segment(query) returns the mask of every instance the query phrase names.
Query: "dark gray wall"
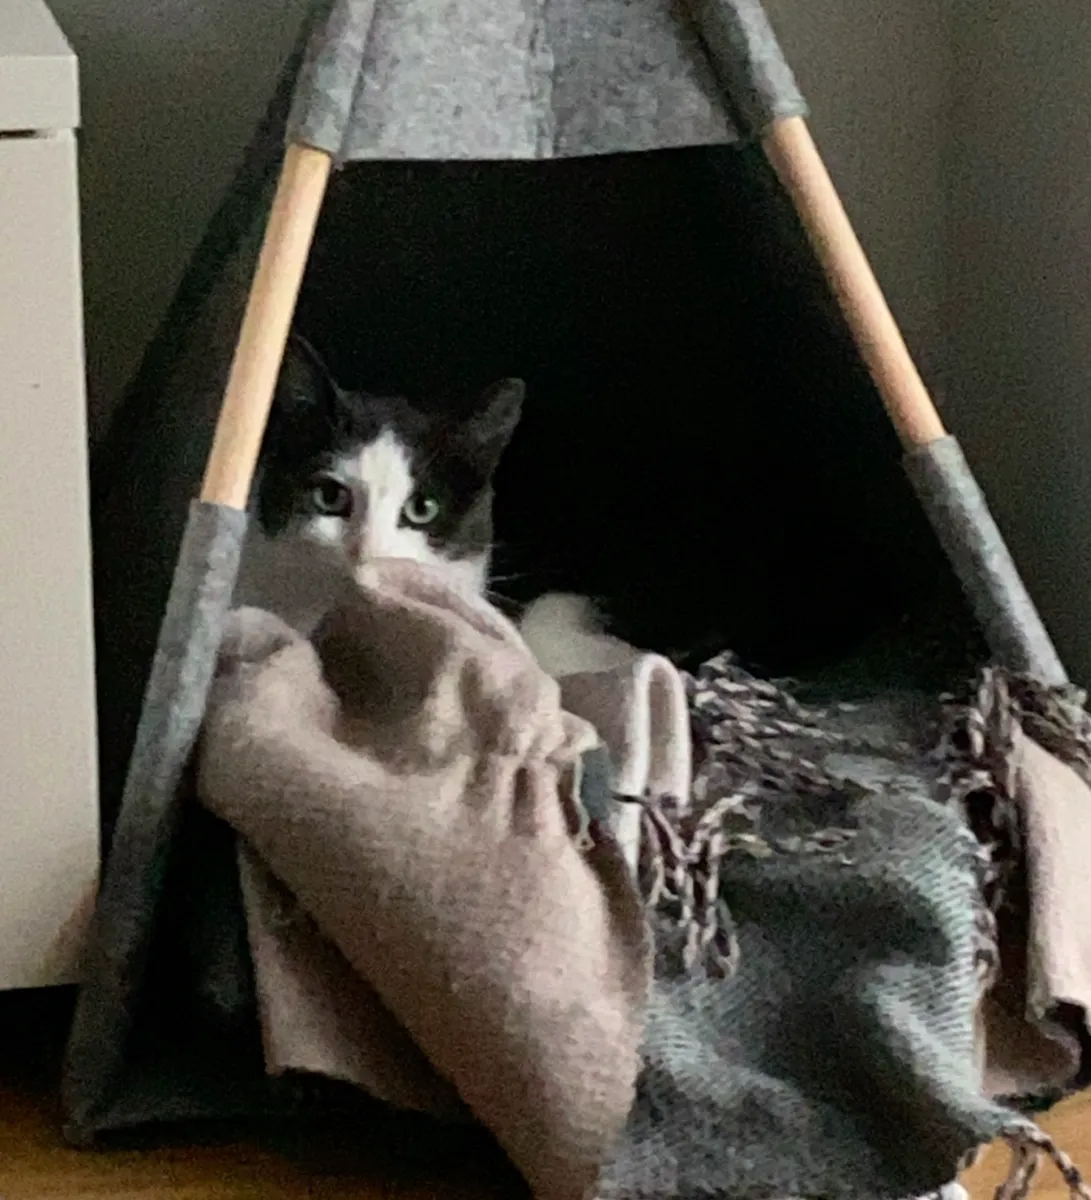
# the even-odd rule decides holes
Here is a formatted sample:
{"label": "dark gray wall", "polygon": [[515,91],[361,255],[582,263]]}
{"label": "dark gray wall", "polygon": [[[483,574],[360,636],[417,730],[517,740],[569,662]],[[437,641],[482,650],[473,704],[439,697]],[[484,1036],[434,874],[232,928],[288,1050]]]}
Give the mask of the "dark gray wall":
{"label": "dark gray wall", "polygon": [[949,98],[953,67],[953,45],[949,21],[950,0],[884,0],[875,6],[861,0],[766,0],[766,8],[812,108],[812,128],[831,172],[909,342],[930,380],[942,392],[947,363],[945,292],[948,272],[946,159],[951,131]]}
{"label": "dark gray wall", "polygon": [[1091,587],[1091,84],[1091,6],[1078,0],[1053,0],[1046,5],[958,0],[957,49],[960,68],[952,106],[951,221],[948,316],[955,373],[949,407],[969,454],[1071,672],[1085,684],[1091,683],[1091,646],[1087,610]]}

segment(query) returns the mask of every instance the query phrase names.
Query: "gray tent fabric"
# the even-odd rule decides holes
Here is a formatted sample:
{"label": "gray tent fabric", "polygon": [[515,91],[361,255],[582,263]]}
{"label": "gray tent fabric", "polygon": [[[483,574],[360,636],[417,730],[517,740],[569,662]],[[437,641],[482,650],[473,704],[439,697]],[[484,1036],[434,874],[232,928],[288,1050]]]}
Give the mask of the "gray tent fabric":
{"label": "gray tent fabric", "polygon": [[1069,683],[1063,665],[1035,611],[1033,602],[1024,585],[1011,586],[1019,578],[1010,554],[957,441],[950,435],[905,457],[906,468],[923,506],[934,515],[933,525],[966,588],[992,652],[1008,669],[1029,674],[1058,689]]}
{"label": "gray tent fabric", "polygon": [[761,135],[776,118],[805,114],[806,107],[760,4],[753,0],[701,0],[690,7],[655,0],[466,0],[438,11],[433,0],[338,0],[313,38],[296,95],[287,138],[324,150],[341,161],[373,159],[454,160],[543,159],[726,144]]}

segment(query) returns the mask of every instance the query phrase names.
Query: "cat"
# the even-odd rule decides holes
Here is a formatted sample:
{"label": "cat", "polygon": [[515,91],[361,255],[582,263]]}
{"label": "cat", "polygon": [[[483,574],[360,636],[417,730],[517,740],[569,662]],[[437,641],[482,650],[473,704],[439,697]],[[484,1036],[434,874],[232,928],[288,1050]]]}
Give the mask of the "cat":
{"label": "cat", "polygon": [[[432,565],[454,586],[487,595],[493,530],[494,475],[519,422],[527,389],[520,379],[500,379],[453,412],[429,411],[403,398],[342,390],[310,343],[293,334],[288,345],[261,454],[252,503],[252,517],[234,596],[235,605],[261,607],[307,636],[376,558],[397,557]],[[583,671],[610,669],[630,661],[636,652],[625,642],[606,633],[599,609],[590,598],[574,593],[549,592],[531,597],[522,610],[492,592],[491,597],[514,618],[532,655],[546,672],[556,677]]]}
{"label": "cat", "polygon": [[525,388],[521,380],[502,378],[453,413],[429,412],[401,397],[342,390],[312,346],[294,334],[287,348],[262,449],[251,504],[251,520],[234,595],[235,604],[265,608],[307,636],[376,558],[397,557],[433,565],[456,587],[483,595],[487,588],[492,535],[492,476],[521,416]]}

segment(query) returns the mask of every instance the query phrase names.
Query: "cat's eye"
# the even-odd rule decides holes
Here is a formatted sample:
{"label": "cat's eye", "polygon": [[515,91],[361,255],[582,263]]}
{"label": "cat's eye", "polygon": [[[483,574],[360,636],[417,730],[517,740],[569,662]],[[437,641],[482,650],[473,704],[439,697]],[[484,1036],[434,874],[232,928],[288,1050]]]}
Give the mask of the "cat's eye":
{"label": "cat's eye", "polygon": [[424,527],[435,521],[440,512],[440,504],[434,497],[424,491],[418,491],[413,494],[403,507],[402,516],[406,524],[417,527]]}
{"label": "cat's eye", "polygon": [[318,479],[313,486],[310,496],[310,503],[314,510],[322,515],[346,518],[351,515],[353,504],[353,497],[350,489],[336,479],[326,477]]}

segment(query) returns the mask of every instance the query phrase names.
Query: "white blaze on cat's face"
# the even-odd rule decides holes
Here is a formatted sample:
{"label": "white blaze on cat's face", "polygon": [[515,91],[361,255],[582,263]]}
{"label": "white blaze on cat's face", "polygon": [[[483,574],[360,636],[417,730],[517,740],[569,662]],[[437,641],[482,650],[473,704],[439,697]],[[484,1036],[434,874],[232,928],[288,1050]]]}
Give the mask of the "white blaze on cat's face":
{"label": "white blaze on cat's face", "polygon": [[416,490],[410,455],[396,435],[388,430],[354,454],[342,456],[330,467],[329,476],[342,484],[352,496],[351,510],[343,517],[318,513],[303,519],[299,534],[333,551],[351,576],[361,582],[369,562],[384,558],[399,558],[443,567],[446,573],[456,572],[459,582],[477,591],[483,590],[487,571],[486,556],[459,560],[448,559],[429,539],[426,528],[412,524],[405,515]]}
{"label": "white blaze on cat's face", "polygon": [[361,448],[358,453],[342,456],[332,464],[328,474],[348,490],[352,498],[352,510],[344,516],[316,514],[302,518],[300,533],[326,546],[343,557],[345,567],[355,576],[366,562],[376,558],[393,557],[432,562],[435,558],[423,530],[402,524],[402,513],[414,491],[414,481],[408,454],[393,433],[385,430],[375,441]]}

